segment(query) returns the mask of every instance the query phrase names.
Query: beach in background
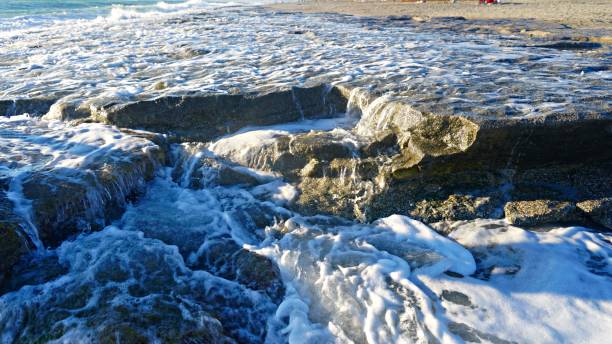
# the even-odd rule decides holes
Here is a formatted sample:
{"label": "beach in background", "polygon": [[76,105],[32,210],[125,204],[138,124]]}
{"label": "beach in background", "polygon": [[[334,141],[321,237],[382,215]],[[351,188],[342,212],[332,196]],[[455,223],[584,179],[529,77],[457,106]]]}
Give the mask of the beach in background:
{"label": "beach in background", "polygon": [[589,1],[585,0],[508,0],[495,5],[479,5],[478,0],[452,2],[446,1],[429,1],[422,3],[415,1],[396,2],[392,1],[368,1],[364,2],[346,1],[306,1],[298,3],[285,3],[272,5],[274,9],[309,12],[332,12],[362,16],[378,16],[401,15],[428,17],[460,16],[470,19],[533,19],[564,24],[576,28],[605,28],[610,29],[612,25],[612,1],[608,0]]}

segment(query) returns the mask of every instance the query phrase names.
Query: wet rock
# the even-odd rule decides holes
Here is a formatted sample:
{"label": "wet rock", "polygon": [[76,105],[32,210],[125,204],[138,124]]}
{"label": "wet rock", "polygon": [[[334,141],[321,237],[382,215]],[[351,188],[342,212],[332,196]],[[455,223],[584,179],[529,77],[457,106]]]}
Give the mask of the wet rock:
{"label": "wet rock", "polygon": [[297,211],[303,214],[310,215],[315,215],[320,213],[364,220],[366,215],[363,210],[363,205],[368,202],[369,198],[373,193],[374,186],[372,182],[359,182],[355,183],[351,181],[350,176],[342,178],[332,178],[328,177],[318,178],[304,178],[299,185],[301,192],[294,206]]}
{"label": "wet rock", "polygon": [[40,252],[36,251],[29,255],[24,256],[13,268],[12,272],[5,282],[3,287],[0,282],[0,294],[17,290],[24,286],[31,285],[31,286],[43,284],[59,277],[67,272],[67,268],[58,261],[57,255],[53,252]]}
{"label": "wet rock", "polygon": [[340,158],[350,158],[353,154],[354,148],[341,141],[345,138],[343,137],[339,137],[333,134],[325,132],[313,132],[295,136],[290,143],[290,149],[293,154],[304,159],[312,158],[316,158],[320,160],[329,161]]}
{"label": "wet rock", "polygon": [[[27,174],[22,183],[23,194],[32,204],[33,219],[43,243],[47,246],[55,247],[69,237],[79,233],[101,229],[112,220],[120,217],[127,203],[143,189],[145,182],[153,178],[156,168],[165,161],[165,153],[160,149],[152,149],[148,153],[138,152],[126,159],[116,160],[111,156],[102,157],[86,170],[59,168],[48,171],[38,171]],[[131,152],[116,152],[116,154],[128,154]]]}
{"label": "wet rock", "polygon": [[49,175],[42,173],[33,173],[26,178],[23,184],[23,192],[25,197],[31,201],[34,221],[38,230],[41,241],[46,245],[54,247],[59,245],[62,241],[79,232],[101,229],[104,222],[95,219],[104,219],[102,209],[97,207],[98,200],[89,198],[88,190],[96,188],[94,180],[91,176],[81,175],[78,171],[70,176],[75,182],[61,176]]}
{"label": "wet rock", "polygon": [[504,210],[506,218],[510,223],[521,226],[535,226],[544,224],[559,223],[566,223],[576,219],[576,205],[569,202],[564,202],[545,200],[535,200],[533,201],[523,201],[509,202],[505,205]]}
{"label": "wet rock", "polygon": [[[612,147],[612,119],[604,114],[595,114],[591,115],[553,115],[531,119],[513,120],[484,121],[479,123],[480,127],[475,142],[464,153],[456,154],[455,159],[465,159],[467,163],[475,164],[488,168],[512,168],[520,170],[545,167],[553,164],[558,165],[579,164],[583,166],[608,162],[612,155],[607,149]],[[595,141],[606,148],[606,150],[595,149]],[[576,139],[589,136],[589,140]]]}
{"label": "wet rock", "polygon": [[231,210],[232,216],[238,220],[246,231],[255,235],[258,239],[262,240],[265,239],[265,228],[287,219],[292,216],[291,212],[283,208],[276,207],[270,203],[264,202],[251,202],[247,203],[244,203]]}
{"label": "wet rock", "polygon": [[2,293],[4,283],[10,276],[13,268],[29,251],[28,242],[24,235],[20,230],[19,225],[13,222],[9,222],[4,219],[0,220],[0,293]]}
{"label": "wet rock", "polygon": [[[403,145],[401,158],[397,158],[394,164],[394,176],[400,179],[415,175],[427,175],[443,169],[447,172],[479,169],[484,170],[518,169],[523,170],[546,166],[553,164],[579,164],[605,162],[612,157],[611,153],[594,147],[594,140],[576,140],[575,137],[596,137],[606,147],[612,149],[612,120],[602,116],[584,119],[573,116],[551,116],[532,120],[505,120],[483,121],[477,123],[461,125],[468,122],[455,120],[450,123],[443,121],[438,123],[442,128],[448,126],[456,129],[446,133],[444,129],[434,130],[423,138],[414,139],[414,144]],[[422,126],[425,133],[428,127]],[[562,151],[558,147],[567,147]]]}
{"label": "wet rock", "polygon": [[[364,145],[360,154],[384,156],[385,152],[369,147],[398,147],[398,153],[390,156],[390,161],[380,160],[377,179],[383,187],[375,190],[376,196],[370,197],[371,203],[365,205],[369,220],[394,213],[407,214],[428,222],[447,219],[498,218],[502,215],[501,208],[508,199],[519,201],[541,200],[560,201],[569,200],[576,201],[610,197],[612,181],[609,175],[609,162],[612,158],[612,120],[607,113],[560,114],[522,119],[504,118],[465,117],[454,115],[443,115],[422,111],[423,106],[416,106],[398,98],[385,99],[345,90],[344,94],[351,94],[355,99],[350,102],[349,108],[358,107],[362,117],[356,128],[357,133],[370,139],[372,143]],[[318,176],[313,172],[325,169],[319,163],[316,169],[310,168],[308,176]],[[380,136],[385,137],[386,144],[380,145]],[[576,223],[579,218],[565,219]]]}
{"label": "wet rock", "polygon": [[259,181],[252,175],[244,171],[241,171],[235,168],[228,167],[223,165],[218,172],[218,177],[217,182],[221,185],[227,186],[234,185],[254,185],[259,184]]}
{"label": "wet rock", "polygon": [[456,322],[449,322],[448,327],[449,331],[460,337],[462,339],[467,342],[476,343],[481,343],[484,341],[496,344],[511,344],[517,342],[502,339],[492,334],[485,333],[480,331],[465,324]]}
{"label": "wet rock", "polygon": [[313,86],[315,87],[273,90],[266,93],[250,94],[190,96],[177,97],[171,96],[149,101],[142,101],[126,104],[110,104],[95,108],[92,112],[92,117],[96,120],[128,128],[143,128],[151,131],[174,134],[184,141],[207,141],[215,137],[230,133],[247,126],[260,126],[295,121],[301,118],[314,118],[329,117],[345,110],[346,100],[339,95],[338,91],[326,85]]}
{"label": "wet rock", "polygon": [[[456,278],[463,278],[465,277],[461,274],[454,272],[450,271],[446,271],[444,274],[451,277]],[[436,231],[438,231],[437,228]]]}
{"label": "wet rock", "polygon": [[502,188],[508,181],[505,174],[487,171],[467,169],[463,171],[447,171],[445,166],[441,165],[438,171],[429,173],[416,170],[414,175],[406,175],[403,179],[399,180],[392,176],[383,175],[385,182],[383,188],[378,188],[365,207],[368,220],[372,220],[393,214],[404,214],[429,223],[445,220],[461,220],[477,218],[498,218],[502,216],[503,196]]}
{"label": "wet rock", "polygon": [[247,250],[241,249],[237,254],[235,260],[235,265],[237,281],[251,289],[265,291],[276,304],[281,302],[284,296],[285,290],[284,285],[280,276],[280,271],[277,265],[269,258],[251,252]]}
{"label": "wet rock", "polygon": [[587,42],[565,41],[560,41],[558,42],[541,44],[537,45],[532,45],[532,47],[546,48],[550,49],[567,50],[592,50],[601,48],[603,46],[599,43],[595,42]]}
{"label": "wet rock", "polygon": [[319,178],[324,176],[324,172],[325,168],[327,165],[323,162],[320,161],[316,159],[311,159],[305,167],[301,170],[300,175],[303,177],[311,177],[309,178],[319,177]]}
{"label": "wet rock", "polygon": [[62,100],[58,101],[51,105],[47,112],[44,114],[43,119],[50,120],[78,120],[83,121],[90,116],[90,106],[86,103],[81,104],[74,100]]}
{"label": "wet rock", "polygon": [[31,115],[37,116],[41,116],[47,113],[51,107],[58,99],[48,99],[40,98],[38,99],[34,98],[32,99],[1,100],[0,101],[0,116],[8,116],[8,117],[27,113]]}
{"label": "wet rock", "polygon": [[500,204],[499,200],[488,197],[477,197],[469,195],[451,195],[445,200],[421,200],[416,203],[414,209],[407,211],[410,216],[428,223],[432,222],[436,222],[444,220],[467,220],[477,218],[490,218],[495,217]]}
{"label": "wet rock", "polygon": [[201,254],[195,267],[209,271],[214,274],[230,280],[235,281],[253,290],[261,291],[270,297],[277,304],[281,302],[285,292],[284,285],[280,276],[280,271],[278,267],[271,259],[249,251],[238,246],[234,241],[229,238],[212,241]]}
{"label": "wet rock", "polygon": [[[299,173],[291,172],[291,178],[299,181],[302,192],[297,203],[299,210],[309,214],[317,212],[370,220],[396,213],[409,215],[427,222],[446,220],[464,220],[478,218],[500,218],[503,214],[502,207],[508,200],[521,201],[545,200],[550,201],[578,201],[611,196],[612,182],[608,172],[612,149],[612,120],[602,114],[580,115],[558,115],[526,119],[488,119],[424,113],[409,105],[390,98],[377,104],[377,99],[346,91],[359,99],[350,102],[350,108],[357,106],[362,118],[355,130],[361,139],[367,138],[358,151],[353,151],[350,157],[346,157],[321,143],[339,139],[320,133],[306,134],[312,138],[318,138],[317,144],[303,139],[304,144],[317,145],[328,154],[303,154],[294,168],[304,166]],[[582,224],[578,217],[569,215],[562,220]],[[594,140],[575,139],[586,136],[598,138]],[[292,143],[301,139],[297,137],[286,140]],[[539,221],[553,221],[555,216],[546,220],[542,217]],[[287,149],[296,158],[287,142]],[[365,181],[368,187],[358,186]]]}
{"label": "wet rock", "polygon": [[612,230],[612,198],[603,198],[605,199],[592,200],[588,200],[576,203],[577,208],[581,211],[585,213],[587,217],[596,223],[608,229],[608,230]]}
{"label": "wet rock", "polygon": [[479,129],[478,125],[465,118],[457,116],[428,116],[410,131],[410,137],[399,137],[400,142],[407,141],[402,148],[403,151],[407,149],[410,155],[421,155],[434,156],[449,155],[465,151],[474,143]]}
{"label": "wet rock", "polygon": [[471,306],[472,304],[469,297],[466,295],[462,293],[456,291],[448,290],[443,290],[441,296],[440,294],[441,299],[449,302],[463,306]]}
{"label": "wet rock", "polygon": [[30,245],[27,238],[20,225],[20,219],[13,214],[13,209],[12,202],[6,196],[4,191],[0,189],[0,295],[4,289],[5,280],[11,277],[11,272],[13,268],[30,250]]}
{"label": "wet rock", "polygon": [[[543,159],[550,163],[583,163],[587,161],[609,161],[612,155],[608,149],[612,147],[612,119],[607,105],[601,101],[592,103],[599,105],[587,111],[544,114],[527,118],[514,118],[507,115],[496,117],[492,114],[480,114],[458,115],[463,111],[455,111],[447,106],[436,108],[433,101],[414,101],[397,96],[392,98],[377,97],[370,92],[361,90],[348,107],[360,107],[359,112],[363,114],[357,126],[357,133],[372,137],[385,130],[390,130],[397,134],[397,141],[404,153],[403,167],[407,168],[418,163],[421,170],[430,163],[437,165],[442,162],[457,164],[462,168],[469,165],[486,168],[528,168],[536,166],[545,166]],[[339,87],[345,95],[358,88],[344,85]],[[597,138],[593,140],[578,140],[577,137]],[[601,143],[607,148],[601,151],[598,147]],[[401,163],[395,169],[402,168]]]}
{"label": "wet rock", "polygon": [[402,16],[389,16],[388,15],[387,20],[392,21],[411,21],[412,19],[412,17],[404,15],[400,15]]}
{"label": "wet rock", "polygon": [[391,130],[385,130],[380,133],[378,133],[373,141],[361,148],[361,154],[366,157],[374,157],[382,155],[394,155],[399,152],[399,148],[397,145],[397,135]]}

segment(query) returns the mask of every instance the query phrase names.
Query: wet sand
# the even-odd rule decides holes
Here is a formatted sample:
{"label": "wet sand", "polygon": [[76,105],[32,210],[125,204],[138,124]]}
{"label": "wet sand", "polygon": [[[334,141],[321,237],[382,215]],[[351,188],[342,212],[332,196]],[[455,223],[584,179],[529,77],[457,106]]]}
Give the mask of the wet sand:
{"label": "wet sand", "polygon": [[560,24],[576,29],[596,29],[608,31],[604,36],[609,36],[612,31],[612,0],[597,0],[593,1],[581,0],[514,0],[495,5],[479,5],[477,0],[451,2],[447,1],[429,1],[425,3],[411,2],[387,2],[373,1],[363,2],[341,1],[307,1],[300,3],[270,5],[274,9],[315,13],[320,12],[332,12],[362,16],[378,16],[401,15],[424,18],[454,16],[460,16],[470,19],[533,19],[545,22]]}

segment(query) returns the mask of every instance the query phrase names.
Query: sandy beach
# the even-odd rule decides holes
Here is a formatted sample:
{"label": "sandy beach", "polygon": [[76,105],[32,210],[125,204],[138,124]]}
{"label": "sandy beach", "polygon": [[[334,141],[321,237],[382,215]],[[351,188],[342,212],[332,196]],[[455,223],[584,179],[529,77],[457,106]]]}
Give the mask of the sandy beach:
{"label": "sandy beach", "polygon": [[429,1],[425,3],[413,2],[389,2],[371,1],[363,2],[341,1],[308,1],[295,4],[277,4],[270,7],[281,10],[311,12],[332,12],[363,16],[380,16],[399,15],[416,16],[425,18],[432,17],[460,16],[470,19],[534,19],[547,22],[563,24],[576,29],[601,29],[610,30],[612,26],[612,0],[599,0],[595,1],[577,0],[520,0],[504,1],[500,4],[487,6],[481,5],[476,0],[451,2],[445,1]]}

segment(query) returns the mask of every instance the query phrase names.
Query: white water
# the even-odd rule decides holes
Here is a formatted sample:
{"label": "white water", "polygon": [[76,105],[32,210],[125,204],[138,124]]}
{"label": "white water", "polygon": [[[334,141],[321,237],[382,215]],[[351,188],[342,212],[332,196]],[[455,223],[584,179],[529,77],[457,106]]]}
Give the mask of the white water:
{"label": "white water", "polygon": [[507,224],[502,221],[478,220],[455,224],[456,228],[449,236],[471,251],[479,261],[479,268],[475,276],[458,279],[442,275],[435,278],[428,276],[419,277],[421,282],[439,296],[443,290],[459,291],[469,298],[471,305],[464,306],[448,301],[439,301],[440,310],[448,320],[465,324],[486,333],[521,343],[552,343],[567,342],[604,343],[608,341],[612,324],[612,267],[612,238],[609,234],[595,233],[581,227],[555,228],[547,232],[531,232]]}
{"label": "white water", "polygon": [[[105,165],[114,166],[121,162],[129,162],[136,157],[149,157],[160,148],[148,140],[124,134],[116,128],[101,124],[84,124],[72,126],[56,121],[46,121],[32,118],[27,115],[9,117],[0,117],[0,176],[11,179],[8,195],[15,205],[15,210],[25,221],[28,236],[38,249],[45,247],[40,241],[38,232],[31,214],[31,202],[23,196],[22,182],[34,173],[48,174],[67,181],[80,182],[83,175],[91,174],[93,177],[96,170],[104,169]],[[108,193],[128,189],[126,176],[118,176],[115,189],[97,190],[90,190],[88,200],[93,208],[98,207]]]}
{"label": "white water", "polygon": [[265,246],[259,252],[275,257],[282,269],[288,282],[296,289],[296,293],[286,298],[277,311],[277,318],[288,316],[289,342],[300,342],[313,343],[342,339],[360,343],[392,343],[426,342],[430,334],[443,342],[452,338],[441,321],[435,315],[429,297],[410,279],[420,275],[436,276],[447,270],[470,275],[475,269],[475,263],[470,253],[462,247],[451,241],[442,237],[420,222],[401,216],[395,215],[380,220],[370,225],[326,225],[326,218],[294,218],[283,224],[282,229],[287,232],[282,239]]}
{"label": "white water", "polygon": [[[219,321],[224,325],[225,334],[246,342],[291,343],[423,343],[437,340],[443,343],[462,342],[461,337],[499,343],[605,342],[612,324],[612,245],[610,236],[577,227],[556,229],[543,233],[528,232],[499,221],[475,221],[452,224],[453,230],[447,239],[420,222],[396,214],[366,225],[326,216],[304,217],[283,208],[281,188],[292,187],[274,175],[242,169],[246,173],[257,176],[258,185],[224,186],[216,182],[223,165],[205,145],[184,145],[172,147],[178,167],[188,175],[173,175],[172,168],[162,169],[139,202],[129,206],[122,218],[99,233],[85,234],[53,251],[68,272],[46,283],[25,287],[0,297],[0,335],[4,343],[19,337],[32,339],[47,331],[62,329],[56,342],[92,341],[117,323],[128,322],[154,342],[165,335],[159,330],[178,319],[184,332],[196,330],[218,331]],[[273,302],[274,291],[249,286],[232,274],[230,260],[213,263],[215,259],[240,247],[270,258],[278,264],[286,291],[278,307]],[[328,127],[329,119],[247,131],[235,136],[248,134],[250,145],[264,144],[270,131],[289,132]],[[115,129],[96,125],[88,142],[100,137],[115,137],[115,144],[135,144],[130,138],[100,135]],[[75,139],[86,126],[53,131],[68,141]],[[54,161],[75,161],[70,148],[57,154],[40,155]],[[200,172],[201,185],[194,190],[181,185],[181,181],[191,180]],[[214,151],[231,147],[229,137],[213,142]],[[218,165],[199,165],[190,160],[214,159]],[[153,328],[145,319],[163,315]],[[28,312],[36,312],[38,320],[26,320]],[[43,124],[29,121],[30,127]]]}
{"label": "white water", "polygon": [[[396,215],[366,225],[326,216],[305,217],[284,208],[297,197],[299,189],[274,174],[246,169],[218,158],[250,165],[263,145],[273,144],[274,137],[312,130],[331,130],[348,145],[356,145],[348,131],[335,128],[352,125],[351,118],[339,120],[309,121],[264,128],[248,128],[208,144],[173,145],[175,167],[160,169],[143,197],[129,207],[119,220],[98,233],[85,233],[49,252],[67,270],[44,282],[34,283],[0,296],[0,341],[90,342],[126,323],[152,342],[162,342],[170,329],[179,328],[172,338],[199,331],[227,335],[244,342],[293,343],[409,343],[474,341],[504,343],[606,342],[612,333],[611,236],[582,228],[558,228],[545,233],[530,232],[499,222],[481,221],[453,224],[456,228],[447,239],[420,222]],[[151,12],[116,7],[108,14],[93,18],[70,18],[33,25],[31,20],[2,21],[0,32],[0,99],[51,97],[87,105],[155,98],[164,95],[258,91],[310,83],[391,80],[405,88],[391,90],[384,101],[405,92],[417,103],[442,89],[442,98],[461,110],[476,104],[481,114],[504,105],[523,115],[560,111],[572,104],[588,104],[588,97],[607,96],[611,76],[608,70],[581,74],[586,67],[602,61],[566,52],[505,46],[503,40],[439,31],[433,33],[413,25],[383,26],[375,22],[325,15],[273,14],[257,9],[171,8],[161,4]],[[62,168],[88,172],[100,168],[98,161],[113,163],[157,149],[155,144],[97,123],[74,126],[20,116],[0,120],[0,173],[12,179],[9,195],[26,223],[30,238],[42,248],[32,224],[30,206],[20,190],[21,178],[34,170],[62,176]],[[271,258],[279,267],[286,294],[276,301],[274,284],[262,289],[244,282],[229,262],[239,248]],[[219,185],[219,174],[227,166],[255,178],[255,185]],[[381,101],[370,104],[374,124],[387,123]],[[528,62],[502,63],[499,59],[525,58]]]}
{"label": "white water", "polygon": [[115,20],[145,18],[151,18],[170,15],[179,15],[190,11],[216,8],[251,5],[251,6],[277,2],[281,1],[251,0],[173,0],[167,1],[145,0],[121,0],[117,1],[107,0],[74,0],[59,3],[54,0],[12,0],[5,3],[0,3],[0,30],[11,30],[35,27],[46,26],[50,23],[57,24],[65,21],[72,22],[80,20]]}
{"label": "white water", "polygon": [[525,42],[467,34],[457,35],[453,30],[428,30],[428,24],[401,23],[397,24],[382,23],[375,20],[327,15],[279,14],[252,7],[210,8],[195,6],[168,12],[124,13],[119,7],[108,17],[48,22],[45,27],[9,28],[0,31],[0,99],[53,98],[85,107],[174,95],[264,91],[276,88],[324,82],[333,83],[352,82],[367,86],[379,84],[393,95],[404,97],[415,104],[430,104],[435,100],[447,105],[446,111],[487,116],[515,116],[545,114],[566,111],[570,108],[594,106],[593,99],[605,99],[612,75],[607,68],[582,73],[593,66],[605,66],[605,61],[569,52],[511,46]]}
{"label": "white water", "polygon": [[350,133],[343,128],[349,129],[354,123],[353,119],[345,117],[319,120],[306,120],[261,128],[253,127],[246,127],[233,134],[223,137],[210,144],[208,149],[212,153],[218,156],[245,166],[253,166],[261,169],[265,166],[267,157],[265,151],[268,146],[274,146],[279,137],[286,137],[291,134],[315,131],[329,131],[333,133],[338,133],[344,140],[347,146],[356,145],[350,139]]}

